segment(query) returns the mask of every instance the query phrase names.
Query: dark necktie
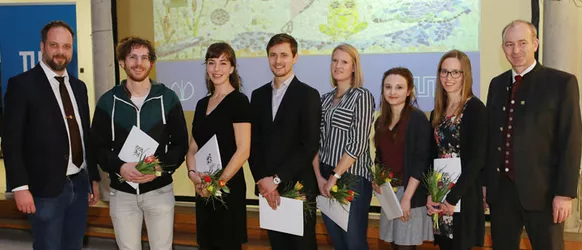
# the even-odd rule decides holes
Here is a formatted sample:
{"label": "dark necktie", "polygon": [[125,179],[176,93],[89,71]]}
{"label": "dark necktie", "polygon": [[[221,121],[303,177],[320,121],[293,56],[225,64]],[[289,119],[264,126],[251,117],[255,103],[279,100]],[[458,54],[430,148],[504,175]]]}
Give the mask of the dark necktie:
{"label": "dark necktie", "polygon": [[83,153],[82,144],[79,127],[76,119],[71,99],[69,93],[66,88],[64,80],[64,77],[55,76],[59,84],[59,90],[63,106],[65,112],[65,116],[68,126],[69,130],[70,144],[72,157],[72,161],[77,167],[81,167],[83,160]]}

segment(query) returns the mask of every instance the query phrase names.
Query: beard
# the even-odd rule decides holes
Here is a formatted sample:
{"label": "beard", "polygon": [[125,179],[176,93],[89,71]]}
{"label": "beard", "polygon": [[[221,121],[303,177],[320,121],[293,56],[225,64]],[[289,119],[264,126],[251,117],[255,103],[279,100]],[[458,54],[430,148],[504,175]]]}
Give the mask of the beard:
{"label": "beard", "polygon": [[[147,70],[143,76],[139,76],[135,74],[131,71],[131,69],[124,68],[125,71],[128,78],[136,82],[140,82],[144,80],[149,77],[150,71],[151,73],[151,68]],[[139,66],[137,67],[132,67],[132,69],[134,68],[138,68]],[[145,68],[141,67],[139,68],[143,69]]]}
{"label": "beard", "polygon": [[[49,57],[49,55],[45,53],[43,53],[43,58],[48,67],[55,71],[61,71],[65,69],[69,64],[71,62],[71,58],[67,58],[65,55],[61,54],[56,54],[51,57]],[[56,58],[63,59],[65,60],[61,63],[57,63],[55,59],[58,59]]]}

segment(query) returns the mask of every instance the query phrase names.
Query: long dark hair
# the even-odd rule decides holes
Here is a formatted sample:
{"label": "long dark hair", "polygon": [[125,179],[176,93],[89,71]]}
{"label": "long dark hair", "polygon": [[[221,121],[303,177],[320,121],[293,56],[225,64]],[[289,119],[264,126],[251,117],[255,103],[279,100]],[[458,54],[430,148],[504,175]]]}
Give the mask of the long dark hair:
{"label": "long dark hair", "polygon": [[[205,64],[207,64],[210,59],[214,58],[218,58],[223,55],[226,57],[226,58],[234,68],[233,72],[229,75],[229,81],[232,86],[235,90],[239,91],[242,85],[242,81],[238,73],[237,68],[236,56],[234,51],[232,47],[228,44],[224,42],[219,42],[213,44],[208,47],[205,57]],[[214,85],[206,72],[206,84],[208,92],[212,95],[215,90]]]}
{"label": "long dark hair", "polygon": [[397,68],[392,68],[385,72],[384,73],[381,84],[381,96],[380,107],[381,113],[377,120],[375,124],[375,130],[378,131],[384,132],[389,130],[389,127],[392,122],[392,111],[390,105],[384,97],[384,82],[388,75],[397,75],[401,76],[405,79],[407,83],[407,87],[410,92],[410,95],[406,97],[405,104],[400,116],[400,121],[406,118],[416,102],[415,94],[414,79],[412,74],[409,69],[402,67],[395,67]]}

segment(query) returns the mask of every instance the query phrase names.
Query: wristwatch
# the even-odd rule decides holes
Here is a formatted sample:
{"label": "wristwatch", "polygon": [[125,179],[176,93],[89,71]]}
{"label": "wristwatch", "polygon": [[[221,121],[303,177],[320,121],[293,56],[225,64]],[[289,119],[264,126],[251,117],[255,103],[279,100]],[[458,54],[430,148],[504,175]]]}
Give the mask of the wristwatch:
{"label": "wristwatch", "polygon": [[281,183],[281,179],[276,175],[274,175],[273,178],[273,183],[277,185],[279,185]]}
{"label": "wristwatch", "polygon": [[337,179],[339,179],[337,180],[341,179],[341,175],[337,174],[334,170],[333,172],[333,176]]}

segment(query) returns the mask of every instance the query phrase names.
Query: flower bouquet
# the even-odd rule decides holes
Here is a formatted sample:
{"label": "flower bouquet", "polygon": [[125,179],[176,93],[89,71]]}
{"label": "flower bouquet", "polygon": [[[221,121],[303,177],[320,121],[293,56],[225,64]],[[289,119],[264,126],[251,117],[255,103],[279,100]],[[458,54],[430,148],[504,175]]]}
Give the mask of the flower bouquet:
{"label": "flower bouquet", "polygon": [[354,199],[358,194],[350,188],[352,186],[358,181],[354,175],[346,174],[341,177],[343,178],[337,180],[336,184],[331,188],[330,192],[331,196],[331,200],[335,200],[341,204],[346,205]]}
{"label": "flower bouquet", "polygon": [[313,202],[307,201],[306,193],[303,190],[304,185],[300,182],[296,182],[294,186],[289,185],[280,195],[282,197],[299,200],[303,201],[303,206],[304,212],[310,215],[312,214],[311,211],[316,211],[314,210],[315,206],[315,202]]}
{"label": "flower bouquet", "polygon": [[[137,163],[136,168],[140,173],[145,174],[154,174],[159,177],[160,176],[165,172],[160,164],[162,164],[161,163],[157,157],[153,155],[148,155],[150,156],[144,157]],[[122,176],[118,174],[119,180],[121,182],[127,181]]]}
{"label": "flower bouquet", "polygon": [[[427,189],[429,194],[432,198],[432,201],[438,203],[442,202],[445,197],[455,184],[456,178],[454,178],[447,173],[443,173],[442,169],[440,170],[431,170],[423,176],[423,184]],[[439,228],[439,222],[438,224],[440,214],[436,213],[433,216],[433,227],[438,230]]]}
{"label": "flower bouquet", "polygon": [[226,180],[220,180],[223,170],[221,169],[208,173],[210,174],[203,176],[202,181],[205,186],[205,190],[208,191],[209,195],[208,197],[203,197],[205,203],[212,202],[213,208],[215,205],[215,201],[220,202],[223,206],[227,207],[224,197],[231,192],[229,188],[226,184]]}
{"label": "flower bouquet", "polygon": [[[375,164],[373,167],[373,172],[372,170],[373,176],[373,181],[376,185],[380,187],[386,183],[390,183],[394,180],[399,180],[396,178],[394,178],[391,169],[387,168],[382,164]],[[394,187],[392,188],[395,193],[396,193],[398,188]]]}

